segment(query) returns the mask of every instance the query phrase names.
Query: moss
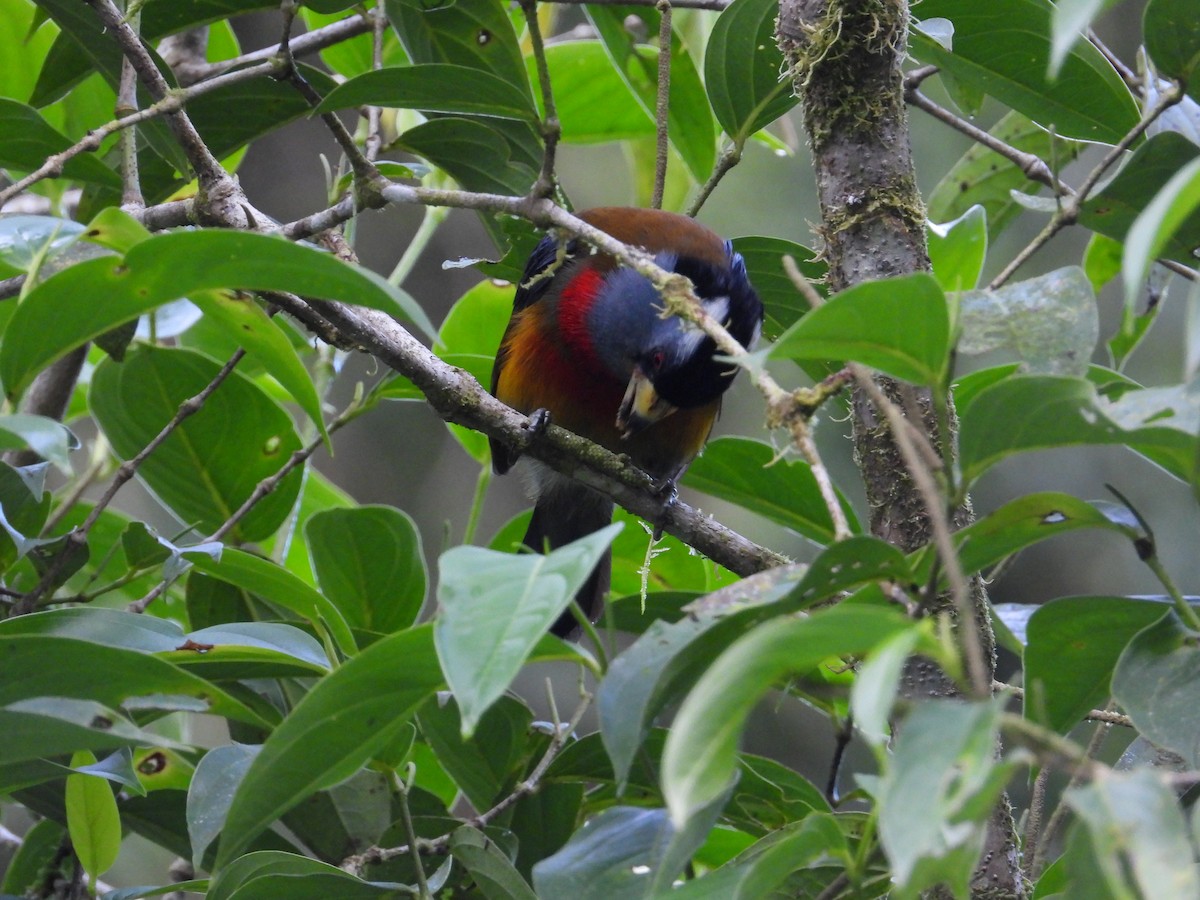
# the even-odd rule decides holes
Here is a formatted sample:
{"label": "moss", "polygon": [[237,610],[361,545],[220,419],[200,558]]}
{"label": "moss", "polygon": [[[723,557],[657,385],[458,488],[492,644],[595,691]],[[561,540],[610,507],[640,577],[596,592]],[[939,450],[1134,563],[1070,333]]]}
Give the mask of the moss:
{"label": "moss", "polygon": [[907,6],[896,0],[829,0],[819,17],[802,25],[802,35],[782,41],[785,56],[790,62],[789,72],[797,93],[805,99],[806,124],[815,150],[831,133],[874,129],[880,119],[899,112],[902,91],[863,89],[880,78],[880,74],[896,71],[890,60],[903,49],[907,25]]}

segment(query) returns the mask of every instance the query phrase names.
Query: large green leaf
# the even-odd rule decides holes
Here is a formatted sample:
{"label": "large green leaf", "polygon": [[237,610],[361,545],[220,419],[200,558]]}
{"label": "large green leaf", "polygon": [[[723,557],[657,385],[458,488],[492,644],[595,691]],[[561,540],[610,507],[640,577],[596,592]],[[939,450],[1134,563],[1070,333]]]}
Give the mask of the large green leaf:
{"label": "large green leaf", "polygon": [[[1132,306],[1142,290],[1143,283],[1156,259],[1163,255],[1174,241],[1194,242],[1193,248],[1200,247],[1200,157],[1193,159],[1177,171],[1145,207],[1131,226],[1125,239],[1122,271],[1127,305]],[[1188,253],[1189,263],[1195,259],[1190,249]]]}
{"label": "large green leaf", "polygon": [[[833,523],[809,466],[805,461],[780,459],[775,449],[765,442],[740,437],[723,437],[711,442],[689,468],[683,480],[684,485],[752,510],[821,544],[827,544],[834,539]],[[849,503],[839,494],[842,507],[853,530],[858,531],[860,527]]]}
{"label": "large green leaf", "polygon": [[[35,698],[63,698],[92,701],[116,709],[126,702],[149,698],[170,706],[180,698],[187,698],[186,705],[195,707],[192,697],[200,701],[199,708],[259,727],[267,727],[268,723],[240,701],[211,683],[172,664],[141,652],[68,637],[36,634],[0,635],[0,705]],[[44,665],[50,659],[56,660],[54,666]],[[104,672],[104,678],[96,678],[96,672]]]}
{"label": "large green leaf", "polygon": [[797,102],[790,79],[784,76],[784,61],[775,39],[775,24],[778,14],[778,0],[735,0],[719,17],[711,32],[705,54],[705,81],[713,111],[725,132],[738,144],[791,109]]}
{"label": "large green leaf", "polygon": [[[1134,222],[1152,200],[1177,173],[1200,154],[1200,148],[1182,135],[1168,131],[1153,136],[1129,158],[1119,173],[1100,191],[1087,199],[1080,210],[1080,224],[1118,240],[1125,240]],[[1200,246],[1200,213],[1182,219],[1179,229],[1168,236],[1159,251],[1164,256],[1188,264],[1194,261],[1193,250]]]}
{"label": "large green leaf", "polygon": [[[63,151],[73,143],[70,139],[58,132],[33,108],[0,96],[0,129],[6,136],[0,144],[0,164],[17,169],[30,171],[39,168],[49,156]],[[90,155],[77,155],[63,165],[62,173],[65,177],[114,186],[120,186],[119,176],[95,157]]]}
{"label": "large green leaf", "polygon": [[1145,9],[1143,23],[1145,48],[1160,75],[1183,82],[1192,98],[1200,98],[1200,88],[1195,77],[1200,70],[1200,23],[1190,0],[1150,0]]}
{"label": "large green leaf", "polygon": [[238,549],[226,548],[218,559],[207,557],[196,557],[195,567],[208,575],[255,594],[272,604],[289,610],[305,619],[318,629],[327,629],[341,651],[348,656],[355,653],[355,644],[352,632],[339,608],[318,591],[288,570],[270,561]]}
{"label": "large green leaf", "polygon": [[[215,531],[250,496],[259,482],[275,473],[301,445],[288,415],[249,381],[234,373],[210,396],[198,412],[184,420],[140,466],[137,473],[178,517],[205,532]],[[139,347],[120,364],[108,359],[93,374],[90,396],[92,410],[118,457],[132,459],[172,420],[182,403],[201,392],[214,378],[220,367],[212,360],[190,351]],[[240,540],[258,540],[272,533],[287,516],[299,489],[303,470],[296,468],[235,526],[233,533]]]}
{"label": "large green leaf", "polygon": [[412,109],[433,112],[491,117],[535,120],[535,113],[526,92],[497,75],[464,66],[441,63],[427,63],[413,66],[388,67],[365,73],[341,84],[325,97],[317,111],[324,112],[365,105]]}
{"label": "large green leaf", "polygon": [[[95,775],[77,773],[67,776],[65,791],[65,808],[72,847],[89,879],[90,889],[94,892],[97,878],[111,868],[119,854],[122,835],[120,817],[112,787],[107,780]],[[74,753],[70,764],[74,768],[95,764],[97,759],[89,750]]]}
{"label": "large green leaf", "polygon": [[[119,69],[121,54],[118,44],[103,33],[99,21],[92,11],[66,0],[37,0],[37,5],[52,17],[62,29],[39,75],[32,102],[35,106],[42,106],[55,100],[96,67],[107,73]],[[167,35],[184,29],[218,21],[229,16],[277,6],[272,0],[190,0],[186,3],[148,3],[143,6],[139,32],[150,44]]]}
{"label": "large green leaf", "polygon": [[1188,829],[1175,794],[1152,769],[1145,768],[1127,772],[1100,771],[1090,783],[1067,791],[1063,798],[1089,830],[1095,853],[1093,862],[1115,896],[1153,897],[1157,900],[1187,900],[1200,894],[1200,877],[1194,864],[1194,848],[1188,838]]}
{"label": "large green leaf", "polygon": [[745,722],[755,703],[785,675],[810,669],[829,657],[844,654],[862,655],[887,637],[915,626],[903,616],[889,610],[855,605],[841,605],[798,620],[777,619],[760,626],[732,645],[711,665],[682,704],[664,748],[662,775],[663,791],[674,822],[682,824],[726,790],[735,771],[737,744]]}
{"label": "large green leaf", "polygon": [[862,283],[846,289],[788,329],[770,350],[771,357],[780,358],[855,361],[878,369],[899,378],[923,385],[938,386],[945,375],[950,347],[950,321],[947,301],[933,276],[922,274]]}
{"label": "large green leaf", "polygon": [[499,76],[527,94],[529,89],[523,55],[505,6],[486,0],[459,0],[453,3],[429,3],[422,0],[387,0],[384,4],[388,18],[414,64],[446,63],[473,68]]}
{"label": "large green leaf", "polygon": [[1025,717],[1062,733],[1068,733],[1092,709],[1104,704],[1109,696],[1113,672],[1120,655],[1134,635],[1166,615],[1167,609],[1162,603],[1121,597],[1072,597],[1055,600],[1036,609],[1027,626],[1028,642],[1024,653]]}
{"label": "large green leaf", "polygon": [[311,517],[305,527],[305,537],[321,589],[353,626],[386,633],[409,627],[415,622],[425,598],[426,574],[419,533],[413,520],[400,510],[385,506],[363,506],[350,509],[327,510]]}
{"label": "large green leaf", "polygon": [[776,340],[781,333],[809,311],[809,305],[798,292],[783,268],[782,257],[786,254],[792,256],[801,272],[819,291],[824,292],[823,282],[828,268],[813,250],[793,242],[773,237],[748,236],[732,239],[734,251],[742,254],[750,280],[763,303],[765,312],[762,335],[769,340]]}
{"label": "large green leaf", "polygon": [[[668,111],[669,138],[695,180],[707,179],[715,160],[716,135],[713,117],[693,56],[680,38],[679,32],[672,27]],[[658,48],[640,44],[626,24],[628,15],[636,15],[649,35],[660,33],[661,13],[652,7],[631,8],[588,5],[585,9],[609,56],[612,69],[621,76],[636,101],[653,122],[657,101]],[[560,89],[552,71],[556,106],[568,92]],[[628,102],[618,94],[606,99],[610,102]]]}
{"label": "large green leaf", "polygon": [[343,263],[317,249],[258,234],[215,229],[181,231],[154,236],[134,246],[124,257],[99,258],[71,266],[42,283],[27,296],[10,321],[0,353],[0,377],[10,398],[19,396],[42,368],[81,344],[164,303],[197,291],[218,288],[290,292],[380,309],[413,322],[430,336],[435,332],[424,313],[413,300],[370,271]]}
{"label": "large green leaf", "polygon": [[1200,675],[1200,634],[1182,621],[1176,611],[1170,610],[1156,622],[1145,628],[1132,639],[1121,655],[1112,678],[1113,693],[1142,735],[1155,744],[1173,751],[1183,757],[1192,769],[1200,765],[1200,722],[1193,713],[1194,687]]}
{"label": "large green leaf", "polygon": [[960,460],[965,483],[969,484],[995,463],[1018,452],[1092,444],[1123,444],[1149,458],[1177,477],[1191,483],[1195,476],[1197,443],[1192,421],[1196,413],[1185,388],[1130,391],[1113,403],[1100,398],[1092,381],[1056,376],[1010,376],[978,392],[961,413]]}
{"label": "large green leaf", "polygon": [[[84,749],[100,752],[127,746],[134,747],[185,748],[181,744],[147,730],[140,729],[124,716],[106,705],[90,700],[61,697],[33,697],[0,706],[0,726],[9,737],[0,745],[0,765],[42,760]],[[4,791],[14,790],[31,782],[19,780],[15,782],[3,782]]]}
{"label": "large green leaf", "polygon": [[616,535],[621,526],[614,524],[546,555],[502,553],[477,547],[463,546],[449,550],[439,558],[438,617],[434,626],[439,662],[461,710],[463,735],[469,736],[485,711],[506,690],[543,634],[566,608]]}
{"label": "large green leaf", "polygon": [[267,739],[245,775],[232,802],[221,838],[217,869],[239,856],[256,836],[287,811],[317,791],[346,779],[385,747],[408,722],[419,706],[443,684],[429,625],[382,638],[317,683]]}
{"label": "large green leaf", "polygon": [[525,193],[536,177],[537,169],[519,158],[514,158],[515,149],[494,124],[501,120],[489,120],[489,125],[475,120],[454,117],[434,119],[408,130],[398,138],[395,146],[420,156],[452,176],[466,190],[518,195]]}
{"label": "large green leaf", "polygon": [[959,80],[980,89],[1043,126],[1071,139],[1116,143],[1139,121],[1138,109],[1128,88],[1102,54],[1088,42],[1079,44],[1068,53],[1055,80],[1048,76],[1051,48],[1051,4],[1046,0],[993,0],[987,3],[962,4],[956,0],[924,0],[913,12],[925,20],[943,16],[954,23],[953,51],[946,50],[935,40],[915,30],[912,35],[912,51],[923,62],[936,64]]}
{"label": "large green leaf", "polygon": [[986,818],[1011,770],[1011,765],[998,762],[994,749],[1002,707],[1000,702],[965,703],[957,699],[921,703],[901,725],[900,734],[877,791],[880,841],[887,854],[895,884],[905,889],[905,896],[916,896],[916,892],[940,884],[948,884],[956,896],[963,896],[983,846]]}

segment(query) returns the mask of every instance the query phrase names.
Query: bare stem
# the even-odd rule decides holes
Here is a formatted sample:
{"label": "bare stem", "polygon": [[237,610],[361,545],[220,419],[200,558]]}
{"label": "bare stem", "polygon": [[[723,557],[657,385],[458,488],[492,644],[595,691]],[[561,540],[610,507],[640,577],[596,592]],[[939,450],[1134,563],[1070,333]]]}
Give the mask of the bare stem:
{"label": "bare stem", "polygon": [[556,111],[546,57],[544,43],[537,12],[537,0],[521,0],[521,8],[526,18],[532,53],[535,63],[544,112],[541,123],[541,133],[543,140],[543,157],[541,169],[530,193],[534,199],[550,198],[554,195],[557,183],[555,171],[556,151],[561,132],[561,127]]}
{"label": "bare stem", "polygon": [[669,109],[670,75],[672,48],[672,13],[671,0],[657,0],[656,9],[661,13],[659,35],[659,52],[657,73],[656,122],[656,157],[655,180],[651,204],[653,208],[662,209],[669,154]]}

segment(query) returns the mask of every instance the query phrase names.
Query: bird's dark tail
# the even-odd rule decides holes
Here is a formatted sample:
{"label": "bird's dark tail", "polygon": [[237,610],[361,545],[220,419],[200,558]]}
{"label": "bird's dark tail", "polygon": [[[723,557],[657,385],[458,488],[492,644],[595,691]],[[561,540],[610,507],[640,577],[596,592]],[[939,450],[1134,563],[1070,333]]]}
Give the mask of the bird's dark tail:
{"label": "bird's dark tail", "polygon": [[[547,491],[536,503],[531,521],[523,542],[530,549],[541,552],[546,548],[554,550],[603,528],[611,522],[614,508],[611,501],[581,486],[572,484]],[[588,579],[576,594],[575,601],[589,620],[596,621],[603,608],[603,600],[609,589],[611,574],[611,552],[606,550]],[[579,623],[568,608],[551,627],[551,633],[564,638],[577,629]]]}

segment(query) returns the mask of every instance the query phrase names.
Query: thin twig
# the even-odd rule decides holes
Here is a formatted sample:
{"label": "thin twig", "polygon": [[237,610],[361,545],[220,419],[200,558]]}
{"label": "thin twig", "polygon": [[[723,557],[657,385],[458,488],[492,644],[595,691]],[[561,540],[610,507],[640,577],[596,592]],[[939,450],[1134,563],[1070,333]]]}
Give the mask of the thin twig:
{"label": "thin twig", "polygon": [[717,163],[708,179],[700,189],[696,197],[687,211],[688,216],[695,217],[709,197],[727,173],[742,160],[743,146],[739,141],[734,141],[725,148],[718,158]]}
{"label": "thin twig", "polygon": [[[120,136],[122,189],[122,209],[132,211],[145,207],[145,202],[140,183],[137,149],[137,137],[136,128],[123,130]],[[129,58],[122,57],[118,91],[114,113],[118,119],[137,112],[137,77]],[[136,31],[140,28],[140,10],[129,16],[130,27]]]}
{"label": "thin twig", "polygon": [[669,104],[672,46],[672,9],[671,0],[658,0],[655,7],[660,13],[659,52],[657,72],[656,123],[656,157],[655,178],[651,206],[656,209],[662,209],[669,154]]}
{"label": "thin twig", "polygon": [[[1133,728],[1132,720],[1127,716],[1108,709],[1091,709],[1083,718],[1088,721],[1100,722],[1105,724]],[[1024,689],[1020,687],[998,681],[993,681],[993,691],[1009,693],[1017,699],[1023,699],[1025,694]]]}
{"label": "thin twig", "polygon": [[1031,883],[1036,879],[1034,873],[1037,861],[1037,848],[1041,833],[1046,797],[1046,792],[1050,769],[1042,767],[1034,781],[1023,843],[1022,870],[1025,879]]}
{"label": "thin twig", "polygon": [[543,106],[543,115],[540,126],[543,143],[543,156],[541,168],[529,195],[535,199],[550,198],[554,196],[557,183],[555,170],[557,145],[561,135],[561,125],[557,115],[545,51],[545,46],[538,19],[537,0],[521,0],[521,7],[526,20]]}
{"label": "thin twig", "polygon": [[[540,2],[546,2],[564,5],[580,5],[585,4],[599,6],[656,6],[659,0],[540,0]],[[672,0],[672,5],[678,9],[693,9],[717,11],[723,11],[731,4],[733,0]]]}

